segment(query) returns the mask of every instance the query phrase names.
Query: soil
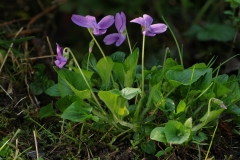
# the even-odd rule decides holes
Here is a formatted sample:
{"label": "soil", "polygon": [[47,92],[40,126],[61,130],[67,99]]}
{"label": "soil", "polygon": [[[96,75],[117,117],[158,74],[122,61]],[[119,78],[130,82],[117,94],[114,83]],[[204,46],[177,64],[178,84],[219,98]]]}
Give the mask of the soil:
{"label": "soil", "polygon": [[[206,155],[210,141],[211,136],[213,132],[208,132],[209,138],[205,143],[198,146],[197,144],[191,143],[185,146],[173,145],[174,150],[163,157],[158,158],[153,155],[146,154],[139,148],[133,149],[128,139],[126,139],[122,142],[118,142],[118,139],[114,144],[115,148],[111,149],[107,144],[109,141],[88,144],[85,142],[82,143],[80,153],[79,150],[79,144],[70,140],[61,137],[57,140],[42,131],[40,126],[36,125],[36,123],[30,120],[28,116],[31,115],[31,118],[43,125],[56,135],[58,135],[60,125],[53,127],[54,123],[58,125],[60,119],[51,117],[44,120],[39,120],[38,116],[39,108],[30,108],[28,113],[18,114],[24,109],[25,105],[20,105],[16,107],[9,105],[8,97],[2,93],[0,94],[2,101],[0,102],[0,106],[7,106],[2,108],[1,109],[1,124],[5,124],[5,126],[1,126],[0,131],[0,139],[4,139],[6,137],[11,137],[17,129],[22,129],[18,136],[18,146],[20,153],[30,147],[32,148],[23,154],[26,159],[32,159],[36,158],[35,144],[32,132],[33,129],[38,130],[38,134],[43,134],[38,136],[38,146],[39,152],[37,153],[45,159],[64,159],[82,159],[86,160],[96,158],[94,159],[109,160],[137,160],[135,159],[150,160],[160,159],[169,160],[193,160],[204,159]],[[240,136],[239,136],[233,132],[234,124],[220,120],[219,126],[215,135],[211,149],[208,157],[218,160],[225,159],[240,159],[240,154],[239,150],[240,146]],[[160,151],[166,146],[158,142],[157,150]],[[75,126],[77,132],[79,126]],[[75,138],[79,137],[75,134]]]}

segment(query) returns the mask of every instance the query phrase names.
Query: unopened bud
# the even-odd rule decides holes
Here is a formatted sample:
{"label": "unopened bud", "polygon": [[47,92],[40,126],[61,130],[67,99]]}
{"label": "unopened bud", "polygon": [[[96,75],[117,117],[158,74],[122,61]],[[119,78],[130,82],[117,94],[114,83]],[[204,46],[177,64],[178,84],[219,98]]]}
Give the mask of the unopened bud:
{"label": "unopened bud", "polygon": [[220,100],[215,98],[212,98],[212,102],[216,104],[225,109],[227,109],[226,105],[223,103],[224,102]]}
{"label": "unopened bud", "polygon": [[89,44],[89,53],[92,53],[92,49],[94,45],[94,40],[92,39]]}
{"label": "unopened bud", "polygon": [[67,59],[68,61],[69,57],[69,52],[70,52],[68,48],[67,47],[63,49],[63,57]]}

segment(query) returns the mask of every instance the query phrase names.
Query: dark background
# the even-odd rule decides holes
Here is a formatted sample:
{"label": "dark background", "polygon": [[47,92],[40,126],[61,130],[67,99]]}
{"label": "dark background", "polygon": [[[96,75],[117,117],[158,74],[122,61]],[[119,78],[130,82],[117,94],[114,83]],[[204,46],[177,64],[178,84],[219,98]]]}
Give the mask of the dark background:
{"label": "dark background", "polygon": [[[218,66],[222,62],[239,53],[238,20],[239,7],[232,8],[230,3],[223,0],[193,1],[187,0],[152,0],[148,1],[144,0],[135,0],[133,1],[125,0],[47,0],[3,0],[0,4],[1,13],[0,16],[0,26],[1,32],[5,32],[0,37],[8,40],[12,39],[15,33],[22,27],[24,27],[23,31],[20,37],[36,36],[29,44],[30,56],[36,56],[49,55],[50,51],[45,37],[48,36],[55,52],[55,42],[64,47],[70,47],[73,51],[80,61],[84,54],[88,52],[88,47],[91,37],[86,29],[75,25],[71,20],[71,14],[91,15],[95,16],[98,22],[103,17],[107,15],[114,15],[118,12],[122,11],[126,14],[127,20],[127,27],[132,46],[135,45],[141,49],[142,37],[140,25],[130,23],[129,21],[146,13],[154,18],[154,23],[164,23],[161,16],[164,16],[174,33],[184,54],[183,58],[185,67],[188,67],[195,63],[203,62],[208,63],[213,56],[217,57],[214,67]],[[172,35],[168,29],[165,33],[151,37],[146,37],[146,45],[145,50],[146,60],[146,64],[148,68],[157,63],[161,64],[167,47],[169,47],[171,53],[171,57],[176,58],[179,62],[179,55]],[[129,54],[127,40],[118,48],[113,45],[106,47],[102,41],[105,35],[96,37],[102,48],[107,55],[119,50]],[[240,66],[238,58],[234,58],[233,60],[222,67],[220,72],[227,73],[237,69]],[[95,44],[93,52],[97,58],[101,58],[101,54]],[[108,30],[107,34],[116,32],[114,25]],[[233,12],[232,16],[227,12]]]}

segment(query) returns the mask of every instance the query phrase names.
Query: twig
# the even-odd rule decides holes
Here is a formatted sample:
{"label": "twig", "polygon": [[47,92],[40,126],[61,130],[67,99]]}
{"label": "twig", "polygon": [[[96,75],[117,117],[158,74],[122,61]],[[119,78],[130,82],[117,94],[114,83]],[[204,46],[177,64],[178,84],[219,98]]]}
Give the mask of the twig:
{"label": "twig", "polygon": [[18,147],[18,139],[16,139],[16,152],[15,150],[14,160],[16,160],[18,157],[19,150]]}
{"label": "twig", "polygon": [[[31,29],[24,30],[18,35],[23,35],[35,33],[42,31],[42,28],[35,28]],[[8,37],[6,38],[12,37],[17,33],[12,33],[5,36]]]}
{"label": "twig", "polygon": [[0,87],[8,96],[12,101],[13,99],[4,88],[0,85]]}
{"label": "twig", "polygon": [[28,95],[30,99],[33,106],[34,106],[35,103],[34,102],[33,98],[31,96],[30,91],[30,87],[29,87],[27,79],[27,75],[25,75],[25,83],[27,87]]}
{"label": "twig", "polygon": [[[27,25],[27,27],[25,28],[29,29],[31,25],[37,21],[37,20],[51,11],[55,9],[62,4],[68,1],[69,0],[63,0],[61,1],[55,5],[53,5],[46,9],[42,12],[38,14],[31,19]],[[25,56],[28,57],[27,54],[28,56],[28,42],[25,42]]]}
{"label": "twig", "polygon": [[[1,72],[3,67],[10,52],[13,46],[13,43],[11,43],[6,55],[5,56],[2,64],[0,68],[0,74]],[[20,33],[23,29],[23,26],[22,29],[21,27],[19,31],[18,31],[13,39],[14,41],[16,38]]]}
{"label": "twig", "polygon": [[31,19],[29,18],[22,18],[24,19],[11,20],[13,21],[5,22],[0,24],[0,28],[2,26],[5,26],[9,24],[21,21],[25,21]]}
{"label": "twig", "polygon": [[[52,56],[53,57],[54,55],[54,54],[51,44],[49,40],[49,37],[47,35],[46,37],[50,51],[50,52]],[[52,65],[53,63],[53,59],[52,57]]]}
{"label": "twig", "polygon": [[28,97],[26,96],[22,98],[14,105],[14,108],[24,99]]}
{"label": "twig", "polygon": [[50,7],[46,9],[42,12],[33,17],[27,25],[27,29],[29,29],[30,26],[34,23],[41,17],[53,10],[62,4],[68,1],[69,0],[63,0],[58,3],[58,4],[50,6]]}
{"label": "twig", "polygon": [[37,160],[39,160],[38,146],[37,144],[36,131],[33,131],[34,137],[34,139],[36,151]]}
{"label": "twig", "polygon": [[[52,58],[56,56],[57,55],[48,55],[44,56],[35,57],[27,58],[30,60],[34,60],[48,58]],[[25,60],[27,59],[26,57]]]}

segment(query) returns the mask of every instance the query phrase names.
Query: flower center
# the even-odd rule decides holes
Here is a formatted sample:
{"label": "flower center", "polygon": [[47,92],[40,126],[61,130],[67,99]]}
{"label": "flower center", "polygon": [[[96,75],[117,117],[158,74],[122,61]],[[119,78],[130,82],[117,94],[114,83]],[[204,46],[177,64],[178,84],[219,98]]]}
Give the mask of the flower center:
{"label": "flower center", "polygon": [[93,25],[93,28],[94,32],[98,34],[99,32],[99,27],[97,23],[95,22],[91,25]]}
{"label": "flower center", "polygon": [[149,24],[145,21],[144,28],[145,32],[151,32],[151,28]]}

